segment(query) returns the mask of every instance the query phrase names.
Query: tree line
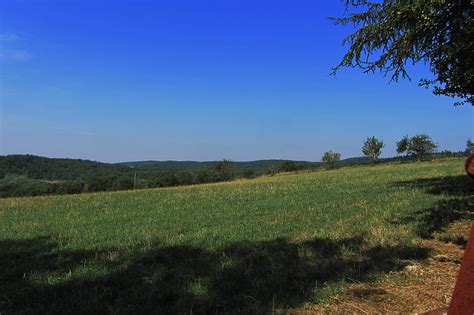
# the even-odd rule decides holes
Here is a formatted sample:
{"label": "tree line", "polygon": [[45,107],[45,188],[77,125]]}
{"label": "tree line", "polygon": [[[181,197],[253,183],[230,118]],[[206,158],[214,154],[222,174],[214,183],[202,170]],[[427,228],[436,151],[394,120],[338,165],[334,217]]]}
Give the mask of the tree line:
{"label": "tree line", "polygon": [[[425,156],[435,154],[438,147],[438,144],[434,142],[430,136],[425,134],[420,134],[410,137],[407,135],[403,137],[400,141],[396,142],[397,153],[401,158],[405,153],[404,160],[411,159],[421,161]],[[367,138],[363,143],[362,152],[373,163],[377,163],[385,145],[384,142],[372,136]],[[331,168],[335,167],[336,163],[340,161],[341,154],[331,150],[324,153],[321,160],[327,167]],[[460,154],[469,153],[474,151],[474,141],[469,138],[466,142],[466,147],[465,151],[455,153],[448,151],[439,152],[438,155],[445,157],[455,156]],[[388,161],[393,159],[385,159]]]}

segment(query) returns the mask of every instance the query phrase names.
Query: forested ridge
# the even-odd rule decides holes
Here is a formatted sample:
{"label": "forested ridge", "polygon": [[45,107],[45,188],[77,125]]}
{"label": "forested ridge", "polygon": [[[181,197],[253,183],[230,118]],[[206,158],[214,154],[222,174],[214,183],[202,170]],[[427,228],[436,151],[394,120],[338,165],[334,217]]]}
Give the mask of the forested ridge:
{"label": "forested ridge", "polygon": [[[75,194],[87,192],[109,191],[165,187],[208,183],[232,180],[238,178],[253,178],[266,174],[270,175],[280,172],[289,172],[303,170],[312,170],[329,166],[319,162],[296,161],[282,160],[262,160],[242,162],[234,162],[230,160],[200,162],[196,161],[146,161],[128,162],[112,164],[80,159],[56,158],[50,158],[32,155],[8,155],[0,157],[0,197],[18,197],[57,194]],[[368,157],[357,157],[341,160],[330,167],[339,167],[370,163]],[[381,159],[380,163],[398,160],[408,160],[409,156]],[[444,152],[437,155],[445,156],[456,155],[450,152]]]}

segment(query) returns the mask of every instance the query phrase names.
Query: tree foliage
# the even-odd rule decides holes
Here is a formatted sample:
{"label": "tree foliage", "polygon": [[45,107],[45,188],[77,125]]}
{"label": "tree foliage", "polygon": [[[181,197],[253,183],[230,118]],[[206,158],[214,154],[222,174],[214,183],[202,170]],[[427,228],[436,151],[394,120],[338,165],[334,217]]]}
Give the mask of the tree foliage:
{"label": "tree foliage", "polygon": [[397,149],[397,153],[400,154],[401,154],[407,151],[410,139],[409,139],[408,135],[406,136],[404,136],[401,140],[396,143]]}
{"label": "tree foliage", "polygon": [[469,138],[466,142],[466,152],[474,152],[474,141],[470,139]]}
{"label": "tree foliage", "polygon": [[467,102],[474,106],[474,1],[470,0],[385,0],[381,1],[359,0],[345,0],[348,14],[343,17],[333,19],[336,24],[347,25],[353,25],[357,30],[344,40],[343,44],[348,44],[349,48],[339,64],[333,70],[333,74],[343,67],[355,67],[360,68],[365,72],[374,72],[379,70],[385,75],[390,75],[392,81],[400,78],[409,78],[406,66],[408,62],[416,63],[421,62],[428,64],[434,75],[434,79],[423,79],[419,84],[427,87],[432,85],[434,94],[460,98],[464,101],[454,103],[458,105]]}
{"label": "tree foliage", "polygon": [[288,160],[283,162],[279,169],[280,172],[290,172],[298,170],[298,167],[294,161],[292,161]]}
{"label": "tree foliage", "polygon": [[[431,138],[431,137],[425,134],[419,134],[421,135],[416,135],[409,139],[406,137],[401,141],[407,141],[406,149],[400,153],[407,152],[407,154],[414,156],[420,162],[424,155],[434,153],[438,146]],[[397,144],[397,145],[401,142],[398,142]]]}
{"label": "tree foliage", "polygon": [[230,159],[224,159],[216,163],[215,168],[216,171],[219,177],[219,180],[230,180],[232,177],[232,173],[231,171],[234,164]]}
{"label": "tree foliage", "polygon": [[330,167],[334,167],[336,163],[336,162],[340,161],[340,157],[341,157],[340,153],[332,152],[331,150],[326,152],[325,152],[322,158],[322,162],[327,163]]}
{"label": "tree foliage", "polygon": [[364,155],[371,158],[373,162],[377,161],[382,151],[383,146],[384,148],[384,143],[374,137],[368,137],[364,142],[364,144],[362,148],[362,153],[363,151]]}

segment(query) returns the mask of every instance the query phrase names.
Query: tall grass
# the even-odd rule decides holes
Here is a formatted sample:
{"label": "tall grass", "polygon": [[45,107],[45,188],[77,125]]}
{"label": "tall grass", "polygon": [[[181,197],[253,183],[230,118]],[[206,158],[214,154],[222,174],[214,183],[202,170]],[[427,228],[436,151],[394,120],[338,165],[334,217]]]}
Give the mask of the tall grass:
{"label": "tall grass", "polygon": [[463,163],[459,158],[440,161],[356,167],[278,176],[218,184],[150,190],[47,197],[0,199],[0,311],[94,311],[117,312],[133,311],[192,312],[266,312],[275,307],[290,307],[323,301],[352,281],[371,281],[386,272],[402,268],[408,259],[425,259],[428,253],[419,243],[420,238],[442,228],[451,221],[466,218],[454,214],[459,207],[471,209],[474,192],[468,178],[463,175]]}

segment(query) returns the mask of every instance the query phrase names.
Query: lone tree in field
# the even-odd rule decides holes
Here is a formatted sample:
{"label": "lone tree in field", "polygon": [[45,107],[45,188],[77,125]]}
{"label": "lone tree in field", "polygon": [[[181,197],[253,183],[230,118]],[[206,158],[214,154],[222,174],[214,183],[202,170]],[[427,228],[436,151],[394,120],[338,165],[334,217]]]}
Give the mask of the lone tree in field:
{"label": "lone tree in field", "polygon": [[434,78],[421,80],[420,85],[427,87],[433,86],[433,94],[460,98],[464,100],[454,105],[466,103],[474,104],[474,1],[470,0],[344,0],[347,14],[343,17],[332,18],[337,25],[353,25],[357,30],[342,41],[344,45],[348,44],[349,48],[339,64],[333,70],[333,74],[343,67],[357,67],[367,73],[379,70],[384,75],[390,74],[392,80],[396,81],[400,78],[409,78],[406,68],[406,64],[425,63],[429,66]]}
{"label": "lone tree in field", "polygon": [[329,151],[324,153],[324,154],[322,158],[322,162],[323,162],[330,166],[329,167],[333,168],[335,166],[336,162],[340,161],[341,154],[333,152],[331,150]]}
{"label": "lone tree in field", "polygon": [[[434,153],[436,150],[437,146],[429,136],[425,134],[419,134],[421,135],[416,135],[409,139],[406,137],[401,140],[408,139],[407,142],[406,150],[400,153],[406,152],[410,155],[414,156],[419,162],[424,155]],[[398,142],[397,144],[397,145],[401,142]]]}
{"label": "lone tree in field", "polygon": [[374,137],[368,137],[364,142],[364,144],[362,148],[362,152],[363,152],[365,156],[370,157],[374,163],[377,162],[378,159],[382,151],[383,146],[384,148],[384,143]]}

